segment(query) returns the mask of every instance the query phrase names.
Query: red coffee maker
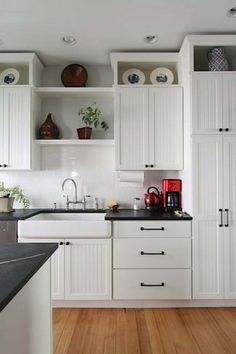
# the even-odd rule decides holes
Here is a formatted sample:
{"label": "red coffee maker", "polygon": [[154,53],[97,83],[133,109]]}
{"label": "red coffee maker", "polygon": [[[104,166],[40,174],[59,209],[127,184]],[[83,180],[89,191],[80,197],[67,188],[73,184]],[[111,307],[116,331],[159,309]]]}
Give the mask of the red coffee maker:
{"label": "red coffee maker", "polygon": [[163,179],[162,181],[163,201],[164,210],[172,212],[176,210],[182,210],[182,180],[178,179]]}

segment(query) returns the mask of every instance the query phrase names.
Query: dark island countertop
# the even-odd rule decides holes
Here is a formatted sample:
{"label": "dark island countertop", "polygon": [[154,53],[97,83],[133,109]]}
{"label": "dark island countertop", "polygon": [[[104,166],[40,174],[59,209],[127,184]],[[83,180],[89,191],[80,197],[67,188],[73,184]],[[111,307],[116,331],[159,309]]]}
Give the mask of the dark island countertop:
{"label": "dark island countertop", "polygon": [[7,212],[0,212],[0,221],[6,221],[23,220],[35,215],[36,215],[42,211],[42,209],[15,209],[14,211],[6,213]]}
{"label": "dark island countertop", "polygon": [[30,279],[41,267],[49,258],[55,251],[58,247],[58,243],[29,243],[25,244],[21,242],[20,244],[0,245],[0,310],[1,312],[4,308],[15,296],[24,286]]}
{"label": "dark island countertop", "polygon": [[116,211],[113,211],[115,212],[108,210],[105,219],[106,220],[116,221],[121,220],[172,220],[179,221],[188,220],[192,220],[192,217],[188,214],[184,212],[181,213],[181,215],[176,215],[175,213],[160,211],[150,211],[143,209],[138,210],[128,209],[120,209]]}

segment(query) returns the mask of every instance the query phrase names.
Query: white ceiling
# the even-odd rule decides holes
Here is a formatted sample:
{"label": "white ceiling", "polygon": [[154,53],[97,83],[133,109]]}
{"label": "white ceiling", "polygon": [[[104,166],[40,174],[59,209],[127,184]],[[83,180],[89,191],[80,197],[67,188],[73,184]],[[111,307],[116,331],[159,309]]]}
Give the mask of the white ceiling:
{"label": "white ceiling", "polygon": [[[4,42],[0,47],[0,51],[33,51],[37,53],[46,65],[67,64],[73,62],[84,64],[109,64],[109,51],[174,51],[179,49],[185,34],[218,33],[236,33],[236,18],[228,18],[226,14],[227,10],[236,5],[236,0],[6,0],[0,0],[0,39]],[[59,39],[65,35],[72,35],[77,38],[78,43],[74,46],[65,46]],[[154,45],[144,44],[143,37],[154,33],[161,39]]]}

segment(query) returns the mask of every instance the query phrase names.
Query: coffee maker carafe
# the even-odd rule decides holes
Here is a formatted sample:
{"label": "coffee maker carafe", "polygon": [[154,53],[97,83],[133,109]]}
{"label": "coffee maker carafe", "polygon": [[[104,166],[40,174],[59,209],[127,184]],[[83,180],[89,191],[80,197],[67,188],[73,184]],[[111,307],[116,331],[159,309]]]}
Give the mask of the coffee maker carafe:
{"label": "coffee maker carafe", "polygon": [[164,179],[162,180],[163,200],[163,205],[165,210],[171,212],[177,210],[182,210],[182,181],[179,179]]}

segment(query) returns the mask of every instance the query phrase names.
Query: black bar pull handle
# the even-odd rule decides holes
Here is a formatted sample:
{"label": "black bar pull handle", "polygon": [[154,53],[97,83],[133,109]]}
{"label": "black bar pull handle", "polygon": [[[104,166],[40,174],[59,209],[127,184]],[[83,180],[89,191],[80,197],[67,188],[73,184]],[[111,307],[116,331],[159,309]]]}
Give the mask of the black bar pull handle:
{"label": "black bar pull handle", "polygon": [[142,282],[141,281],[140,286],[145,287],[162,287],[166,285],[164,284],[166,283],[162,282],[158,284],[146,284]]}
{"label": "black bar pull handle", "polygon": [[219,227],[223,227],[223,212],[222,214],[223,210],[224,209],[219,209],[220,215],[220,219],[221,217],[220,221],[221,219],[219,226]]}
{"label": "black bar pull handle", "polygon": [[147,231],[164,231],[164,227],[158,228],[150,228],[140,227],[141,232],[142,231],[146,230]]}
{"label": "black bar pull handle", "polygon": [[229,227],[229,209],[225,209],[226,217],[226,222],[225,227]]}
{"label": "black bar pull handle", "polygon": [[165,255],[165,252],[164,251],[158,252],[147,252],[141,251],[140,254],[143,255]]}

